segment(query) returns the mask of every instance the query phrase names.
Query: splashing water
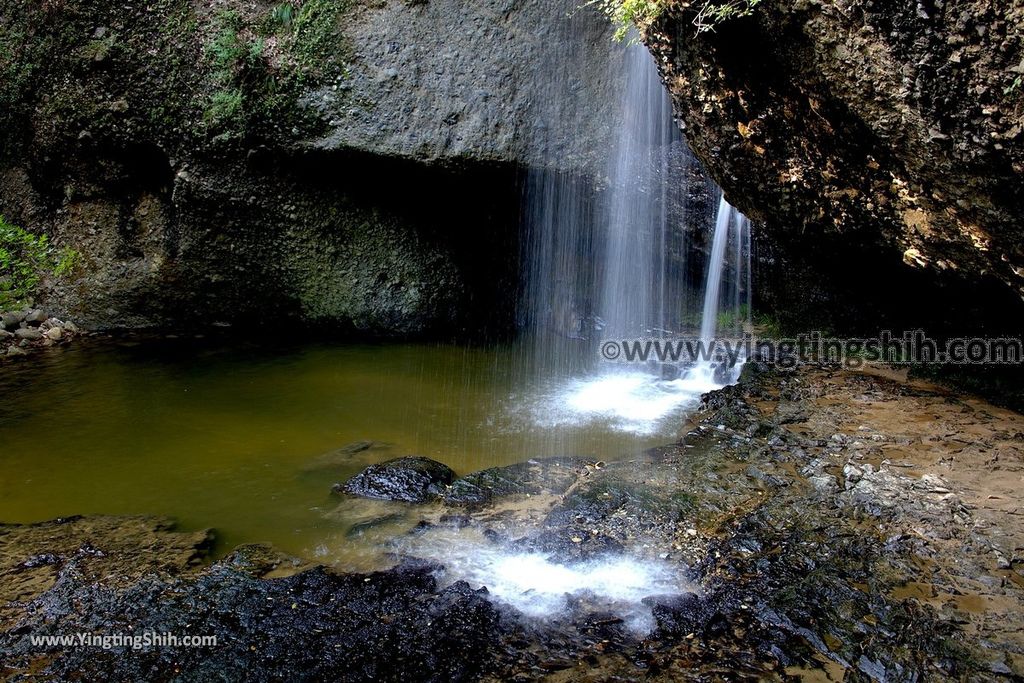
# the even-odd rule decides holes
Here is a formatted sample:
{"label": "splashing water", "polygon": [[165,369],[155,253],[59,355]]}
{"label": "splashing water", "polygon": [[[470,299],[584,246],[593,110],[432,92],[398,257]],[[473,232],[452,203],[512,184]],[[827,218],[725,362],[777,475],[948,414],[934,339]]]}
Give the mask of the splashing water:
{"label": "splashing water", "polygon": [[556,384],[536,402],[533,418],[534,423],[545,428],[581,427],[599,423],[621,432],[642,436],[650,436],[670,432],[680,411],[695,407],[701,394],[721,387],[712,378],[699,374],[690,373],[676,380],[660,380],[645,372],[609,372],[593,376],[580,377]]}
{"label": "splashing water", "polygon": [[625,555],[610,555],[573,563],[560,563],[544,553],[511,551],[482,539],[473,539],[468,533],[448,532],[442,539],[432,538],[407,549],[418,557],[436,561],[444,566],[440,578],[443,585],[465,580],[472,588],[486,587],[491,598],[515,609],[530,618],[541,620],[557,619],[568,614],[570,598],[585,600],[589,608],[610,612],[622,620],[634,632],[642,635],[650,632],[654,626],[650,608],[642,602],[645,598],[693,593],[697,590],[679,566],[664,561]]}

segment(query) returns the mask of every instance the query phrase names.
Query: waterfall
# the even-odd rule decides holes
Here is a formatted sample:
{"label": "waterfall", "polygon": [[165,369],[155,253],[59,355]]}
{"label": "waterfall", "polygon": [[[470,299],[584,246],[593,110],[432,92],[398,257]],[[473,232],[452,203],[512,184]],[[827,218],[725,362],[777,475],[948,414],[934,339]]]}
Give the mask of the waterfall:
{"label": "waterfall", "polygon": [[720,201],[713,236],[712,247],[709,259],[707,276],[705,282],[705,292],[700,331],[700,340],[706,344],[716,337],[723,272],[725,268],[725,255],[730,229],[730,225],[734,223],[735,211],[728,203],[723,196]]}
{"label": "waterfall", "polygon": [[[586,59],[586,50],[603,49],[619,51],[612,80],[621,84],[618,107],[599,109],[615,139],[604,151],[607,159],[577,173],[557,164],[561,144],[545,135],[565,128],[547,120],[534,127],[542,133],[533,143],[551,160],[526,176],[524,221],[523,282],[520,319],[535,383],[544,385],[547,399],[538,404],[536,420],[545,424],[576,424],[589,419],[621,424],[624,430],[653,431],[661,419],[727,380],[721,367],[689,368],[654,362],[631,364],[602,362],[596,348],[605,341],[678,337],[694,325],[689,312],[704,294],[704,307],[699,325],[702,338],[714,338],[719,315],[727,308],[738,325],[741,297],[749,297],[749,223],[723,199],[717,217],[709,263],[702,280],[689,262],[692,235],[703,231],[709,216],[687,214],[691,197],[712,197],[721,192],[702,174],[673,117],[671,101],[650,54],[642,44],[619,45],[611,42],[567,55],[566,60]],[[540,116],[568,116],[558,104],[559,88],[581,88],[571,63],[561,62],[547,73],[552,100],[539,108]],[[558,444],[558,450],[569,451],[572,445]]]}
{"label": "waterfall", "polygon": [[619,139],[609,163],[609,182],[604,269],[599,313],[604,323],[603,337],[623,339],[663,334],[673,323],[670,311],[671,299],[667,256],[668,236],[672,229],[669,206],[672,190],[685,190],[685,180],[670,173],[670,158],[675,144],[682,144],[682,136],[673,118],[671,102],[650,54],[643,46],[635,44],[628,47],[624,64],[626,79],[622,94]]}
{"label": "waterfall", "polygon": [[[741,333],[744,323],[750,323],[750,308],[752,301],[751,270],[750,220],[728,203],[723,195],[719,203],[705,283],[705,292],[700,337],[703,342],[710,342],[720,331],[718,327],[720,317],[725,314],[732,323],[730,332]],[[722,287],[728,285],[728,297],[722,297]],[[723,281],[727,272],[732,276],[728,283]]]}
{"label": "waterfall", "polygon": [[[686,214],[687,197],[693,183],[690,177],[697,164],[673,118],[671,103],[650,53],[641,44],[620,45],[609,42],[606,48],[622,52],[614,80],[621,84],[618,106],[607,112],[615,139],[587,174],[574,175],[562,169],[541,168],[527,173],[525,194],[523,272],[524,287],[520,303],[519,326],[534,342],[535,365],[545,373],[565,373],[588,366],[577,362],[582,354],[593,360],[593,343],[598,339],[650,337],[680,330],[693,292],[685,277],[688,232],[694,229]],[[555,155],[559,147],[554,141],[541,139],[533,143]],[[548,74],[555,82],[567,76],[562,67]],[[545,115],[563,115],[554,107],[547,105]],[[559,126],[547,125],[541,130],[558,130]]]}
{"label": "waterfall", "polygon": [[[705,282],[705,291],[700,332],[700,341],[708,345],[726,330],[718,330],[721,316],[731,321],[731,336],[739,337],[745,323],[750,323],[750,305],[752,297],[751,274],[750,220],[726,201],[724,194],[719,202]],[[721,382],[731,382],[737,379],[740,367],[726,367],[719,360],[698,364],[692,373]],[[727,272],[732,276],[727,284],[724,280]],[[728,296],[723,296],[723,287],[728,287]],[[747,309],[744,316],[744,304]],[[731,258],[732,263],[726,263]]]}

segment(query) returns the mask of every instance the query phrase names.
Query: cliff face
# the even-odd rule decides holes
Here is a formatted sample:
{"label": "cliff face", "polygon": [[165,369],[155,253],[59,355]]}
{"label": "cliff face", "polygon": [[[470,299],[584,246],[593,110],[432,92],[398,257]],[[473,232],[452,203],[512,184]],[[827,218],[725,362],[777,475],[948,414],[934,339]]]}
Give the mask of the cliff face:
{"label": "cliff face", "polygon": [[644,38],[656,56],[692,146],[734,204],[759,222],[766,287],[777,308],[838,307],[861,311],[870,319],[879,298],[897,299],[907,322],[923,308],[942,318],[943,297],[989,297],[1019,322],[1024,286],[1024,243],[1017,223],[1024,207],[1024,3],[1014,0],[879,1],[766,0],[748,17],[724,21],[711,32],[696,33],[692,1],[677,0],[648,29]]}
{"label": "cliff face", "polygon": [[[608,144],[607,117],[593,109],[616,104],[616,53],[585,50],[608,40],[610,29],[592,12],[569,17],[542,0],[488,0],[467,4],[449,0],[305,0],[294,3],[170,0],[141,3],[12,0],[0,6],[0,214],[83,254],[75,277],[48,285],[42,296],[47,309],[92,327],[138,327],[296,319],[374,334],[412,335],[509,324],[516,285],[520,168],[548,164],[566,173],[586,175],[593,171],[592,151]],[[560,99],[548,95],[544,75],[554,68],[579,70],[579,87]]]}

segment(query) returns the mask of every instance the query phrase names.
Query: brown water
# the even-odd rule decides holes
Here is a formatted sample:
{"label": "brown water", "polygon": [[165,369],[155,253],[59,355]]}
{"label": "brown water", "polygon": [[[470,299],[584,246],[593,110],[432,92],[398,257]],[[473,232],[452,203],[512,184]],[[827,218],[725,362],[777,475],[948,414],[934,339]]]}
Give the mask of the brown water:
{"label": "brown water", "polygon": [[[523,355],[516,347],[482,348],[418,345],[336,345],[320,343],[286,347],[229,346],[208,340],[167,340],[138,344],[81,344],[0,367],[0,522],[31,522],[75,514],[157,514],[175,516],[184,528],[216,527],[222,551],[246,542],[267,542],[305,558],[345,555],[353,519],[367,513],[342,505],[329,489],[370,463],[407,454],[425,455],[444,462],[460,473],[550,455],[579,455],[608,460],[672,439],[680,422],[675,415],[658,429],[623,431],[613,418],[551,419],[565,403],[553,390],[546,393],[523,369]],[[364,439],[387,445],[325,462],[324,454]]]}

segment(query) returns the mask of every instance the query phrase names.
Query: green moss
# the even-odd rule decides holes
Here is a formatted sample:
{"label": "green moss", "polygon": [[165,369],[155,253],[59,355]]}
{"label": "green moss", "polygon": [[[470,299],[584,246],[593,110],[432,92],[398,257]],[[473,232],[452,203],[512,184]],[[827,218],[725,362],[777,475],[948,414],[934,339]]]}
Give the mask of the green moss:
{"label": "green moss", "polygon": [[[317,121],[297,108],[296,103],[301,92],[327,76],[343,72],[352,52],[340,31],[343,14],[351,7],[348,0],[308,0],[300,5],[287,2],[276,5],[260,17],[247,19],[233,11],[220,12],[214,18],[213,37],[206,49],[214,90],[209,96],[203,118],[220,140],[263,133],[273,130],[309,130]],[[278,48],[273,56],[266,54],[266,43],[273,37]]]}

